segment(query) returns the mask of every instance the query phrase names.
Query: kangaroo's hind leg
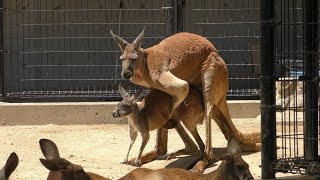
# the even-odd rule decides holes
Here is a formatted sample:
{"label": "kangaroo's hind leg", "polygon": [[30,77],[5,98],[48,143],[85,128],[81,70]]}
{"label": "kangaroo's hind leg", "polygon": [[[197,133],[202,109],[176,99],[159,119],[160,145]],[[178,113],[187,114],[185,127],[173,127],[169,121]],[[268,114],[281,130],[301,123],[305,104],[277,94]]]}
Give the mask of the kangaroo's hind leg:
{"label": "kangaroo's hind leg", "polygon": [[166,154],[162,156],[159,156],[158,159],[164,159],[168,160],[176,157],[182,155],[189,155],[197,151],[198,149],[197,145],[194,142],[187,133],[179,121],[177,121],[176,126],[175,128],[179,135],[183,141],[185,145],[185,148],[171,153]]}
{"label": "kangaroo's hind leg", "polygon": [[195,165],[192,170],[198,172],[203,172],[206,167],[212,163],[215,159],[212,153],[212,139],[211,141],[212,135],[211,129],[212,111],[212,107],[216,105],[219,101],[221,96],[227,92],[228,86],[228,74],[226,66],[223,61],[219,61],[213,57],[216,53],[212,52],[207,58],[207,60],[203,63],[201,73],[202,91],[204,103],[205,119],[206,134],[205,145],[205,149],[203,155],[202,160]]}
{"label": "kangaroo's hind leg", "polygon": [[247,138],[239,131],[237,129],[233,123],[230,116],[228,106],[226,101],[226,97],[228,88],[228,70],[224,62],[220,56],[216,53],[212,52],[204,63],[202,69],[201,75],[202,89],[204,101],[205,109],[206,140],[205,149],[204,155],[202,160],[197,163],[192,170],[199,172],[203,172],[205,167],[209,165],[215,157],[211,153],[212,144],[211,143],[211,119],[213,118],[226,138],[227,139],[232,135],[241,143],[253,143],[252,141],[260,142],[261,141],[259,136],[253,139]]}

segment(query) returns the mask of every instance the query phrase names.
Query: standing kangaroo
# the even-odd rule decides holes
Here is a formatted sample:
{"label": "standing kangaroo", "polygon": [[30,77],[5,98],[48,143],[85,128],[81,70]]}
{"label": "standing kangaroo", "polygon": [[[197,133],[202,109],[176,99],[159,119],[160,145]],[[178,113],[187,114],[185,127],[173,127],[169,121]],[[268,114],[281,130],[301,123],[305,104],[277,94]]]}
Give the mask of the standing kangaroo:
{"label": "standing kangaroo", "polygon": [[[194,171],[203,172],[205,167],[209,165],[214,158],[211,153],[211,119],[213,118],[227,140],[232,134],[242,144],[247,144],[253,147],[252,144],[261,142],[261,132],[243,133],[239,132],[231,120],[226,99],[228,87],[228,71],[225,63],[216,50],[212,43],[205,38],[195,34],[189,33],[178,33],[163,40],[158,44],[152,47],[146,49],[140,48],[144,37],[144,29],[137,38],[130,44],[115,34],[111,31],[112,36],[122,50],[122,55],[119,57],[122,62],[122,77],[138,85],[154,88],[162,91],[172,96],[172,102],[170,106],[170,119],[174,111],[183,101],[187,96],[189,89],[189,84],[192,85],[202,91],[204,102],[206,132],[205,151],[202,160],[198,162],[194,168]],[[221,113],[223,117],[217,115]],[[157,153],[156,150],[151,153]],[[245,149],[250,151],[250,148]],[[215,106],[218,108],[213,108]]]}
{"label": "standing kangaroo", "polygon": [[0,180],[8,180],[10,175],[11,175],[18,165],[19,161],[18,157],[15,152],[11,153],[7,160],[5,165],[4,166],[0,171]]}
{"label": "standing kangaroo", "polygon": [[249,169],[249,165],[242,159],[241,154],[241,148],[237,142],[234,138],[230,138],[227,147],[228,153],[222,155],[218,158],[222,161],[217,169],[207,174],[203,174],[196,172],[186,171],[188,170],[174,168],[153,170],[145,168],[138,168],[133,170],[118,180],[147,180],[151,179],[164,180],[182,180],[180,179],[187,180],[245,180],[254,179]]}
{"label": "standing kangaroo", "polygon": [[[142,96],[142,92],[139,94],[131,97],[127,91],[119,84],[119,90],[123,98],[122,102],[119,102],[116,109],[112,113],[113,118],[126,116],[128,121],[130,133],[130,142],[128,151],[125,159],[123,163],[127,163],[132,164],[128,160],[129,153],[134,142],[135,142],[138,132],[141,132],[142,142],[138,155],[132,165],[137,166],[141,166],[141,155],[149,139],[149,131],[160,128],[167,123],[170,113],[169,107],[171,102],[172,97],[165,93],[156,89],[152,89],[145,98],[140,107],[138,107],[137,101]],[[187,129],[188,129],[195,139],[202,153],[204,149],[204,144],[197,130],[197,124],[202,123],[204,118],[203,105],[201,93],[196,90],[191,88],[187,97],[181,105],[176,110],[172,117],[176,120],[181,120]],[[177,151],[161,157],[168,159],[184,154],[190,154],[198,150],[192,139],[188,135],[179,122],[175,128],[183,140],[186,146],[186,148]]]}
{"label": "standing kangaroo", "polygon": [[40,145],[41,150],[46,159],[40,159],[40,162],[49,170],[50,170],[47,180],[110,180],[107,178],[105,178],[99,175],[89,172],[85,172],[81,166],[72,163],[63,158],[61,158],[58,149],[56,145],[53,141],[46,139],[40,139],[39,143]]}

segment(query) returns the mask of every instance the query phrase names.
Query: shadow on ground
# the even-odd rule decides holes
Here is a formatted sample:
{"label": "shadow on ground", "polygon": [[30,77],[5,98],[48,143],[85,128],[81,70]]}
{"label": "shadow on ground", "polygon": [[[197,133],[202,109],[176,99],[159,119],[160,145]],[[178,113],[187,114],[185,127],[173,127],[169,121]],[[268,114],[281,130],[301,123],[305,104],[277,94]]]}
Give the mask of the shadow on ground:
{"label": "shadow on ground", "polygon": [[[178,168],[190,170],[201,158],[201,154],[200,151],[198,151],[193,154],[189,156],[180,157],[178,158],[174,161],[166,165],[165,168]],[[227,153],[227,148],[224,148],[221,147],[217,148],[212,148],[212,152],[218,157],[225,153]],[[207,167],[208,168],[216,166],[218,161],[215,161],[214,163]],[[242,153],[242,155],[249,155],[257,152],[244,152],[246,153]]]}

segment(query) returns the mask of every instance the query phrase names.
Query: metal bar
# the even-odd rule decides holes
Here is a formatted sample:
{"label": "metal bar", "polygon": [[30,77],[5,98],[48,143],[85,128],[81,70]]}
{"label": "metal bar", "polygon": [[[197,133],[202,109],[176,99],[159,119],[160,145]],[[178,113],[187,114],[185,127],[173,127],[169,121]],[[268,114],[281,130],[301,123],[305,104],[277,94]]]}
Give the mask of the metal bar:
{"label": "metal bar", "polygon": [[4,4],[3,0],[0,0],[0,9],[1,7],[0,16],[0,50],[3,50],[0,53],[0,101],[4,101],[5,99],[5,80],[4,82],[5,77],[4,58],[4,23]]}
{"label": "metal bar", "polygon": [[184,18],[185,11],[184,13],[185,9],[185,1],[187,0],[177,0],[177,12],[176,10],[177,16],[177,32],[181,32],[184,31],[185,27],[184,28],[185,24],[185,16]]}
{"label": "metal bar", "polygon": [[164,7],[162,8],[166,11],[165,16],[165,20],[166,32],[165,30],[166,36],[170,36],[174,34],[176,31],[175,24],[174,11],[175,5],[174,7],[175,0],[167,0],[167,2],[166,7]]}
{"label": "metal bar", "polygon": [[260,80],[261,96],[261,126],[262,148],[261,157],[262,179],[270,179],[275,178],[275,174],[272,168],[272,163],[276,158],[276,121],[275,94],[275,87],[274,68],[274,27],[275,23],[274,18],[274,0],[262,0],[260,6],[261,33],[261,76]]}
{"label": "metal bar", "polygon": [[319,67],[318,57],[318,53],[311,53],[319,51],[319,28],[317,23],[319,22],[319,0],[308,0],[303,2],[304,28],[304,36],[303,40],[304,50],[304,74],[309,80],[304,82],[304,109],[308,111],[304,111],[305,124],[304,127],[304,155],[306,160],[314,161],[318,159],[318,110],[318,81],[311,81],[317,77],[318,77]]}

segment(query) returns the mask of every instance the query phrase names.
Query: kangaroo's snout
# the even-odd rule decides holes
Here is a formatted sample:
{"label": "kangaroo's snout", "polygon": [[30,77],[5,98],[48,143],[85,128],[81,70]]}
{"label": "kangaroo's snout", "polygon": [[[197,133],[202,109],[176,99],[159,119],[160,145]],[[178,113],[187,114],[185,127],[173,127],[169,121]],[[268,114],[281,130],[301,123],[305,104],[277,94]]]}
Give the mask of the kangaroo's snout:
{"label": "kangaroo's snout", "polygon": [[115,111],[114,111],[111,113],[113,118],[118,117],[119,116],[117,112]]}
{"label": "kangaroo's snout", "polygon": [[122,73],[122,77],[125,79],[129,79],[133,76],[133,72],[129,70],[128,70],[126,71],[125,71]]}

